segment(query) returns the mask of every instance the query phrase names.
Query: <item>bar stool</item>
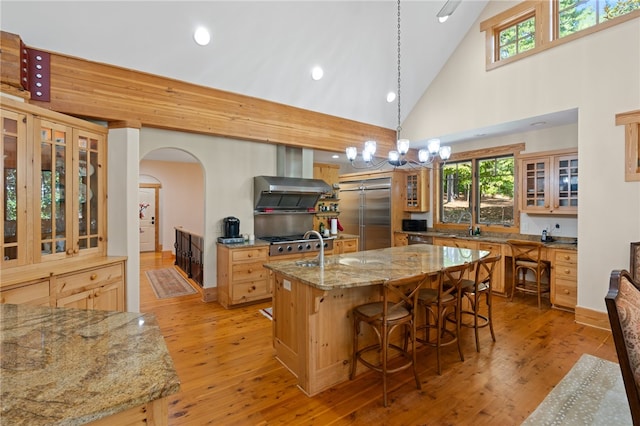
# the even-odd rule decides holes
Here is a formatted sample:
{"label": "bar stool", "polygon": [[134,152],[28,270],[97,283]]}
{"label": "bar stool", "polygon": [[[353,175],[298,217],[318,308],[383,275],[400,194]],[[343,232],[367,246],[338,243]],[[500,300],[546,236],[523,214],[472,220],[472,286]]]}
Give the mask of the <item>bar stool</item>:
{"label": "bar stool", "polygon": [[[508,240],[507,242],[511,248],[512,254],[512,274],[513,278],[512,289],[510,300],[512,301],[516,290],[531,294],[537,294],[538,300],[538,308],[541,309],[541,297],[543,293],[549,293],[550,289],[548,285],[543,288],[541,280],[543,273],[547,272],[547,277],[550,277],[550,271],[551,267],[550,262],[542,259],[542,249],[545,246],[540,242],[532,241]],[[528,269],[535,275],[536,283],[535,290],[526,286],[526,275]],[[519,277],[521,271],[523,273],[521,283]]]}
{"label": "bar stool", "polygon": [[[462,311],[462,314],[471,314],[473,317],[473,324],[468,324],[461,321],[462,326],[474,328],[475,333],[476,349],[478,353],[480,351],[479,338],[479,328],[489,327],[492,339],[495,343],[496,340],[492,320],[492,299],[493,273],[496,265],[501,258],[501,254],[491,257],[487,257],[482,259],[476,263],[476,267],[474,280],[463,280],[461,287],[463,296],[469,301],[472,311]],[[480,314],[480,302],[483,295],[487,306],[487,315]]]}
{"label": "bar stool", "polygon": [[[427,288],[420,290],[418,297],[418,305],[425,309],[425,324],[417,328],[425,331],[424,338],[416,337],[417,342],[436,347],[438,375],[441,375],[441,347],[457,343],[460,360],[464,361],[459,338],[461,319],[461,286],[466,272],[471,266],[466,263],[462,265],[445,268],[438,273],[437,288]],[[448,313],[454,313],[455,325],[455,330],[446,329]],[[435,330],[435,340],[430,337],[431,330]],[[450,337],[443,341],[445,335]]]}
{"label": "bar stool", "polygon": [[[354,323],[353,352],[350,374],[350,379],[354,379],[358,360],[367,367],[382,374],[383,386],[383,401],[384,407],[388,407],[387,394],[387,375],[412,367],[417,388],[422,389],[416,368],[415,338],[416,332],[415,309],[418,294],[421,288],[429,279],[428,274],[419,274],[412,277],[386,280],[383,285],[382,301],[365,304],[353,308],[352,312]],[[358,350],[358,339],[361,323],[368,324],[376,334],[378,341]],[[403,348],[390,342],[391,333],[399,326],[404,326],[406,331],[402,334],[404,341]],[[394,368],[389,368],[390,349],[394,354],[398,354],[406,360],[400,365],[394,364]],[[408,350],[407,337],[411,338],[412,344],[411,352]],[[379,357],[364,357],[371,352],[377,353]]]}

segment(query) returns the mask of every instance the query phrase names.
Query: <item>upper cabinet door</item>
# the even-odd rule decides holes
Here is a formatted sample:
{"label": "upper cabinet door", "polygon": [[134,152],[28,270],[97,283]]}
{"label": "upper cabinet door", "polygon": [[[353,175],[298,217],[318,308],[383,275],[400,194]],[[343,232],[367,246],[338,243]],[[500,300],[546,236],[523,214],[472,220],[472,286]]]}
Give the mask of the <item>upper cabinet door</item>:
{"label": "upper cabinet door", "polygon": [[519,163],[520,167],[521,183],[520,189],[521,211],[530,214],[566,214],[573,215],[577,214],[578,200],[578,156],[576,152],[554,151],[521,158]]}
{"label": "upper cabinet door", "polygon": [[3,201],[2,218],[0,225],[2,232],[2,267],[12,267],[43,262],[56,261],[84,255],[106,256],[106,168],[103,164],[106,154],[106,131],[99,126],[26,104],[12,107],[8,101],[2,108],[3,135],[1,148],[3,152],[2,170],[3,182],[1,197]]}
{"label": "upper cabinet door", "polygon": [[0,164],[0,172],[4,182],[0,190],[0,198],[2,198],[2,209],[0,213],[0,229],[2,236],[0,243],[0,249],[2,256],[0,263],[4,268],[26,264],[28,260],[27,253],[27,242],[30,238],[27,234],[31,228],[27,223],[27,212],[30,202],[27,197],[27,146],[25,142],[26,134],[26,115],[2,109],[0,113],[0,117],[2,124],[2,138],[0,142],[0,149],[3,155],[3,160]]}

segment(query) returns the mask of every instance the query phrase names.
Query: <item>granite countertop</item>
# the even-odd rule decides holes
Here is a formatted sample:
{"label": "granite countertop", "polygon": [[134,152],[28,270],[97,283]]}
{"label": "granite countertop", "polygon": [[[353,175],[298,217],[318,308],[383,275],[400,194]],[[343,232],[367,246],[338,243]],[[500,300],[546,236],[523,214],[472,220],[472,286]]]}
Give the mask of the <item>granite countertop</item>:
{"label": "granite countertop", "polygon": [[319,289],[328,291],[341,288],[349,288],[382,284],[388,278],[397,278],[415,275],[419,273],[435,273],[444,267],[474,262],[489,254],[489,251],[472,250],[460,248],[436,246],[421,244],[364,251],[352,253],[326,256],[324,269],[314,266],[301,266],[300,264],[308,264],[310,260],[270,262],[263,266],[286,277],[303,283]]}
{"label": "granite countertop", "polygon": [[0,309],[0,362],[1,392],[0,411],[1,423],[9,425],[79,425],[117,413],[178,392],[180,383],[154,315],[124,312],[83,310],[64,308],[37,307],[25,305],[1,304]]}
{"label": "granite countertop", "polygon": [[[426,231],[400,231],[409,235],[418,235],[434,237],[454,238],[459,239],[473,241],[501,243],[504,244],[510,239],[533,241],[540,242],[540,236],[536,235],[506,233],[501,233],[489,232],[478,235],[470,236],[463,233],[430,230]],[[565,237],[554,237],[554,241],[550,242],[544,243],[544,247],[555,248],[559,248],[569,250],[577,250],[577,238]]]}

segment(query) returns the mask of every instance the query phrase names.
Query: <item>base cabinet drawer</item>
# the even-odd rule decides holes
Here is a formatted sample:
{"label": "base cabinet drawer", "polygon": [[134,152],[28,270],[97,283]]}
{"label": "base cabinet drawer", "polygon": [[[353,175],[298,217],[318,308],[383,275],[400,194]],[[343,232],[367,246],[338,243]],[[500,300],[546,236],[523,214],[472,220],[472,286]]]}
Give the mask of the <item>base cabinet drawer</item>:
{"label": "base cabinet drawer", "polygon": [[[126,311],[126,257],[98,257],[89,259],[75,259],[71,261],[48,262],[37,266],[24,269],[14,268],[10,275],[4,275],[2,284],[7,285],[0,290],[0,303],[24,304],[85,309],[92,309]],[[24,282],[20,282],[22,277],[26,278]],[[38,279],[29,279],[34,277]]]}
{"label": "base cabinet drawer", "polygon": [[271,297],[271,293],[269,283],[269,281],[266,277],[265,279],[254,281],[234,283],[232,287],[232,299],[233,303],[244,303]]}
{"label": "base cabinet drawer", "polygon": [[550,258],[552,259],[552,277],[551,300],[553,306],[557,308],[574,310],[577,303],[577,266],[578,252],[574,250],[566,250],[556,249]]}
{"label": "base cabinet drawer", "polygon": [[49,280],[45,280],[43,281],[33,282],[29,283],[5,290],[0,291],[0,303],[17,304],[26,304],[40,306],[48,306],[50,303],[50,287]]}
{"label": "base cabinet drawer", "polygon": [[268,299],[271,297],[271,293],[268,270],[262,266],[269,260],[268,246],[258,246],[230,247],[223,244],[217,244],[217,276],[218,302],[227,309],[237,305]]}

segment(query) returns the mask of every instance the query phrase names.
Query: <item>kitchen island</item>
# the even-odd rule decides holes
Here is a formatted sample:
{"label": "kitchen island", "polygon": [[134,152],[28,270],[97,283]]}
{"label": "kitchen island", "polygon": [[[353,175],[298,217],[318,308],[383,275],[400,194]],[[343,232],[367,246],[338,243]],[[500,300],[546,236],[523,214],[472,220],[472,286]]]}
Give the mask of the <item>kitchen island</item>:
{"label": "kitchen island", "polygon": [[[353,332],[351,310],[357,305],[380,300],[382,284],[385,280],[406,277],[426,272],[435,275],[443,268],[468,263],[474,263],[490,253],[487,251],[419,244],[414,245],[373,250],[325,257],[325,269],[314,266],[302,266],[296,261],[273,262],[264,265],[272,271],[271,277],[273,292],[273,341],[277,359],[297,377],[299,387],[307,394],[312,396],[334,385],[348,380],[351,360]],[[374,340],[374,335],[364,332],[363,339],[367,341]]]}
{"label": "kitchen island", "polygon": [[180,383],[154,315],[125,312],[39,307],[24,305],[0,304],[0,378],[1,384],[0,423],[9,425],[105,425],[128,424],[166,425],[168,421],[166,397],[179,391]]}

